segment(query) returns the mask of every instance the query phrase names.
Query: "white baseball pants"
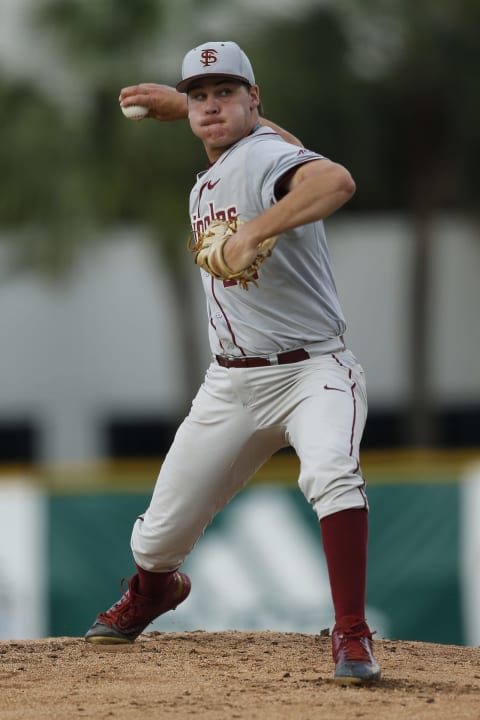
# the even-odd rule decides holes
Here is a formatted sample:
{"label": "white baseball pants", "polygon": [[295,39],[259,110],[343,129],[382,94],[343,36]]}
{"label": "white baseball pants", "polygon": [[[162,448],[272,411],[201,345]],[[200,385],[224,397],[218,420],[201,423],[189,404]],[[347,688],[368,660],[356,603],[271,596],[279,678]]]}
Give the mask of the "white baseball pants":
{"label": "white baseball pants", "polygon": [[224,368],[213,362],[208,369],[203,383],[192,404],[190,413],[180,426],[161,468],[148,510],[134,524],[131,545],[135,562],[145,570],[163,572],[179,568],[217,512],[221,510],[277,450],[288,445],[293,447],[300,461],[299,487],[320,518],[347,509],[368,507],[359,461],[359,446],[367,415],[367,402],[364,373],[352,353],[346,350],[337,353],[321,355],[297,363],[254,368]]}

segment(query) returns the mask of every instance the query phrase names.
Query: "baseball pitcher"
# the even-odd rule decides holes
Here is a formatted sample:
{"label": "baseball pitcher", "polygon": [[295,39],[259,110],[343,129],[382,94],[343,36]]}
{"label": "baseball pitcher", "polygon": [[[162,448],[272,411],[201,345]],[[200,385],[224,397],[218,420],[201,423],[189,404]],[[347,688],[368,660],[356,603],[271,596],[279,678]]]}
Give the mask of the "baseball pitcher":
{"label": "baseball pitcher", "polygon": [[342,683],[361,683],[379,680],[380,669],[372,654],[372,635],[365,618],[368,504],[358,455],[367,412],[364,371],[344,341],[346,323],[338,299],[322,221],[349,201],[356,187],[346,168],[304,147],[295,137],[259,115],[260,97],[251,62],[234,42],[208,42],[187,52],[183,62],[182,78],[175,89],[147,83],[122,90],[121,107],[144,106],[146,116],[165,121],[187,117],[192,131],[203,144],[210,165],[199,173],[190,196],[191,237],[189,247],[200,274],[206,301],[206,316],[212,358],[202,385],[164,460],[148,509],[134,524],[131,545],[137,570],[119,601],[96,618],[85,639],[94,643],[132,643],[154,618],[184,602],[190,591],[190,580],[179,568],[213,518],[278,449],[291,445],[300,459],[299,487],[318,518],[326,557],[335,616],[332,639],[335,680]]}

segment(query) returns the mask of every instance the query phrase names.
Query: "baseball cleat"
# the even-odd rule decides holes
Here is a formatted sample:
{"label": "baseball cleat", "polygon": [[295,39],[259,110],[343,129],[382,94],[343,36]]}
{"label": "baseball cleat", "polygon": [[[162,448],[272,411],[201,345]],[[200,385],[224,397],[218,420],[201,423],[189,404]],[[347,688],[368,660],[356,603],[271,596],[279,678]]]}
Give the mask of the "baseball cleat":
{"label": "baseball cleat", "polygon": [[[191,587],[190,578],[182,572],[174,571],[169,579],[161,598],[147,598],[138,594],[138,575],[134,575],[127,583],[128,587],[123,593],[121,598],[107,611],[98,615],[95,621],[85,635],[85,640],[90,643],[99,644],[115,644],[132,643],[154,619],[168,611],[174,609],[188,597]],[[122,589],[125,578],[122,582]]]}
{"label": "baseball cleat", "polygon": [[340,684],[358,684],[375,682],[379,680],[381,675],[380,667],[373,656],[372,649],[372,634],[365,621],[359,621],[358,623],[349,627],[335,627],[332,633],[332,653],[335,664],[334,681]]}

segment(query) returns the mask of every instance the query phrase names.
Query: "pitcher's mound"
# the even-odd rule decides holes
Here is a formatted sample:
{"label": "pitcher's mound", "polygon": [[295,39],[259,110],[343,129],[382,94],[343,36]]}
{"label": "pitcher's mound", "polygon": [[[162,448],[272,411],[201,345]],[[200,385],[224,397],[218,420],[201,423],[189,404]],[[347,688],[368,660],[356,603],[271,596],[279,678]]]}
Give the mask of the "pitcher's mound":
{"label": "pitcher's mound", "polygon": [[385,640],[374,640],[374,652],[382,668],[382,681],[376,685],[343,687],[333,683],[330,637],[272,632],[197,632],[183,633],[150,633],[143,635],[131,646],[93,646],[78,638],[58,638],[30,641],[0,641],[0,676],[1,716],[9,720],[95,719],[138,720],[147,718],[207,720],[347,720],[360,718],[386,720],[408,719],[477,720],[480,716],[480,648]]}

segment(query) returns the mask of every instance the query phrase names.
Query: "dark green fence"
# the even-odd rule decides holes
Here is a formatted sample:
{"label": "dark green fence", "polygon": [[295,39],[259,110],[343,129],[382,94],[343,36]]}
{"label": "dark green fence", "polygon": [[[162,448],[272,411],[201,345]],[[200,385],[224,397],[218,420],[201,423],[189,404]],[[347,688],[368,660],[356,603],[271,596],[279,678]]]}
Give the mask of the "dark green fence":
{"label": "dark green fence", "polygon": [[[385,618],[389,637],[454,644],[465,644],[461,607],[461,590],[459,574],[459,485],[455,483],[374,484],[369,490],[371,510],[370,523],[368,605]],[[50,524],[49,558],[50,570],[50,634],[54,636],[77,636],[83,634],[97,613],[119,599],[119,579],[135,572],[129,546],[131,529],[135,517],[146,508],[150,495],[143,492],[107,492],[51,495],[49,502]],[[205,536],[223,538],[236,511],[237,503],[255,503],[256,493],[271,494],[272,499],[280,496],[288,501],[295,521],[281,531],[295,533],[300,526],[320,556],[322,552],[317,522],[313,512],[296,487],[252,486],[239,496],[217,517]],[[193,563],[202,539],[188,562]],[[272,551],[271,563],[281,562]],[[251,566],[255,566],[256,558],[252,553]],[[293,619],[297,610],[290,606]],[[265,613],[264,603],[257,611]]]}

